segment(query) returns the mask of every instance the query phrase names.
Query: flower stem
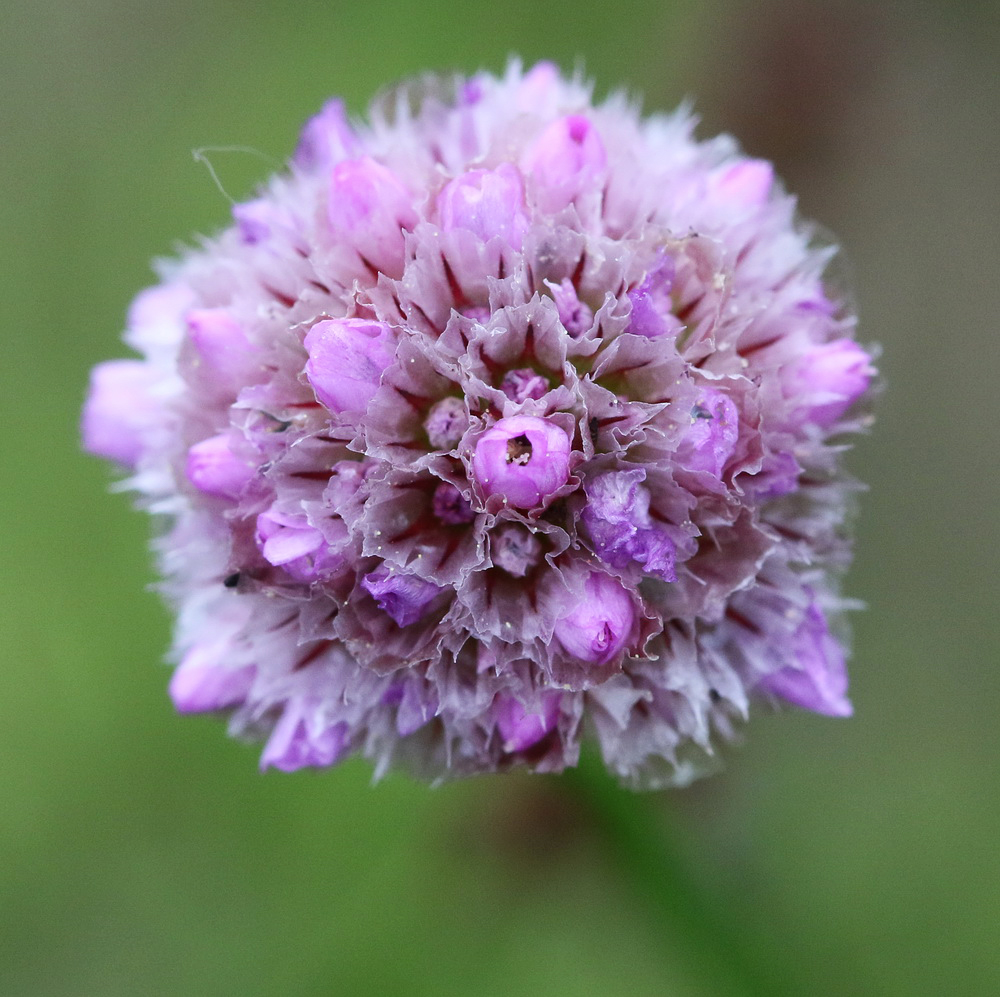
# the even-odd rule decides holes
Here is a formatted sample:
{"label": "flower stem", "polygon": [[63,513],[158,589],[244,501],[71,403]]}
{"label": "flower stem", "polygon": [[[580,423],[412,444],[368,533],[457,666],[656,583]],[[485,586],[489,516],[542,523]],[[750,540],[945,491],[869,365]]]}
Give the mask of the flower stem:
{"label": "flower stem", "polygon": [[782,979],[779,966],[766,961],[766,953],[758,953],[722,911],[722,901],[706,895],[685,870],[674,836],[657,813],[655,796],[625,791],[607,774],[597,760],[584,758],[579,768],[567,771],[560,777],[587,812],[618,867],[666,930],[685,944],[692,968],[706,982],[713,997],[765,997],[779,997],[792,992],[788,979]]}

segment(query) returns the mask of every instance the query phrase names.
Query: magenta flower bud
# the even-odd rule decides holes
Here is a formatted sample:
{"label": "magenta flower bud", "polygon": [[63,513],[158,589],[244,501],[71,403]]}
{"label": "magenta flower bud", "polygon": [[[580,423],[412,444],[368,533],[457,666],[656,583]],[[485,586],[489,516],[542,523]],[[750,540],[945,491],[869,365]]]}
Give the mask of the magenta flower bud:
{"label": "magenta flower bud", "polygon": [[622,569],[632,562],[642,565],[644,573],[672,582],[676,580],[675,563],[675,546],[663,530],[653,525],[649,511],[650,497],[648,490],[640,484],[646,477],[643,470],[604,472],[586,483],[587,503],[580,516],[592,539],[595,552],[606,564]]}
{"label": "magenta flower bud", "polygon": [[499,529],[492,539],[491,552],[492,563],[515,577],[524,577],[527,572],[539,564],[542,554],[542,546],[537,536],[518,524],[507,524]]}
{"label": "magenta flower bud", "polygon": [[480,437],[476,445],[473,463],[475,477],[486,496],[502,495],[511,506],[523,509],[535,508],[567,482],[569,475],[571,442],[565,431],[552,422],[534,416],[514,416],[500,420]]}
{"label": "magenta flower bud", "polygon": [[293,580],[304,583],[312,583],[335,572],[343,561],[328,549],[325,538],[320,531],[308,523],[304,516],[278,512],[273,508],[257,516],[256,527],[256,541],[261,553],[268,562],[276,567],[281,567]]}
{"label": "magenta flower bud", "polygon": [[793,653],[797,660],[797,666],[788,666],[770,674],[761,682],[761,687],[802,708],[830,716],[849,716],[854,712],[847,695],[848,679],[843,649],[830,633],[823,614],[813,603],[792,638]]}
{"label": "magenta flower bud", "polygon": [[142,452],[145,432],[157,419],[157,407],[150,392],[159,379],[158,373],[143,361],[126,359],[105,362],[97,365],[91,372],[89,392],[82,415],[81,432],[84,448],[95,455],[112,460],[129,468],[134,468]]}
{"label": "magenta flower bud", "polygon": [[372,596],[381,610],[385,612],[401,627],[410,625],[424,616],[430,604],[442,590],[439,586],[415,575],[391,569],[384,563],[363,578],[361,584]]}
{"label": "magenta flower bud", "polygon": [[323,107],[320,112],[308,120],[301,133],[299,143],[294,154],[294,162],[303,168],[312,169],[329,165],[353,153],[358,145],[358,140],[346,117],[343,101],[331,98]]}
{"label": "magenta flower bud", "polygon": [[273,565],[280,566],[311,553],[323,545],[323,535],[303,519],[270,510],[259,515],[257,521],[257,535],[262,554]]}
{"label": "magenta flower bud", "polygon": [[555,120],[543,132],[524,160],[524,172],[534,177],[540,209],[549,212],[558,212],[571,203],[580,193],[595,187],[597,178],[605,169],[607,157],[604,145],[596,129],[586,116],[575,114]]}
{"label": "magenta flower bud", "polygon": [[377,270],[396,277],[401,272],[404,255],[404,229],[415,227],[417,220],[412,195],[394,173],[372,158],[365,156],[336,163],[332,172],[328,213],[331,224],[335,231],[350,240],[361,257]]}
{"label": "magenta flower bud", "polygon": [[785,389],[788,394],[809,400],[797,410],[807,419],[825,430],[836,423],[847,410],[866,390],[875,372],[869,354],[851,339],[840,339],[816,347],[790,366],[785,375]]}
{"label": "magenta flower bud", "polygon": [[592,327],[594,315],[591,308],[579,299],[576,289],[571,280],[567,278],[561,281],[559,285],[552,286],[553,298],[556,304],[560,321],[572,339],[577,339]]}
{"label": "magenta flower bud", "polygon": [[443,482],[435,490],[432,501],[432,509],[435,516],[443,523],[450,525],[459,525],[472,522],[475,518],[475,514],[470,504],[455,486],[447,482]]}
{"label": "magenta flower bud", "polygon": [[624,650],[632,635],[636,620],[635,609],[631,597],[618,580],[600,571],[591,571],[584,582],[581,598],[568,606],[567,610],[555,622],[554,635],[566,652],[581,661],[605,665]]}
{"label": "magenta flower bud", "polygon": [[194,364],[207,379],[225,390],[234,392],[254,380],[260,368],[260,352],[250,344],[243,330],[228,310],[221,308],[193,309],[185,316],[189,340],[195,351]]}
{"label": "magenta flower bud", "polygon": [[469,426],[469,417],[465,402],[458,397],[448,396],[437,402],[431,409],[424,425],[431,446],[436,449],[447,450],[453,449],[460,441]]}
{"label": "magenta flower bud", "polygon": [[504,163],[495,170],[473,170],[450,181],[438,195],[437,202],[442,229],[467,229],[485,242],[498,236],[514,249],[520,249],[529,224],[524,208],[524,189],[520,174],[512,164]]}
{"label": "magenta flower bud", "polygon": [[181,713],[193,713],[208,712],[225,709],[241,704],[250,690],[256,673],[255,667],[251,665],[233,668],[221,664],[230,648],[228,638],[195,645],[185,656],[172,675],[169,685],[169,693],[176,709]]}
{"label": "magenta flower bud", "polygon": [[675,272],[674,262],[665,255],[659,265],[648,273],[640,284],[627,293],[631,307],[631,314],[628,332],[651,339],[675,335],[683,328],[683,324],[673,313],[674,304],[671,297]]}
{"label": "magenta flower bud", "polygon": [[495,705],[497,727],[503,739],[503,747],[505,752],[523,751],[538,743],[555,728],[558,720],[561,696],[557,693],[550,692],[539,695],[539,702],[529,709],[516,697],[505,694],[499,696]]}
{"label": "magenta flower bud", "polygon": [[530,399],[540,399],[549,389],[549,382],[535,371],[529,368],[522,368],[509,371],[504,375],[500,386],[502,391],[514,402],[520,403]]}
{"label": "magenta flower bud", "polygon": [[382,323],[360,319],[334,319],[319,322],[311,328],[303,341],[310,358],[305,366],[305,374],[318,398],[331,412],[338,414],[348,411],[364,411],[379,386],[382,374],[392,362],[395,351],[395,335],[389,326]]}
{"label": "magenta flower bud", "polygon": [[233,217],[244,243],[248,245],[255,245],[269,238],[276,229],[288,223],[278,208],[266,198],[259,198],[246,202],[235,204],[232,210]]}
{"label": "magenta flower bud", "polygon": [[519,111],[535,114],[554,100],[558,100],[561,95],[561,83],[559,69],[553,62],[545,60],[537,63],[525,73],[517,88],[516,95],[516,105]]}
{"label": "magenta flower bud", "polygon": [[245,487],[255,477],[255,469],[244,460],[234,454],[230,448],[230,437],[227,432],[204,440],[189,449],[184,471],[189,481],[202,492],[221,498],[238,499]]}
{"label": "magenta flower bud", "polygon": [[335,763],[343,754],[348,742],[347,726],[343,723],[330,724],[324,720],[317,702],[307,697],[297,697],[288,701],[264,748],[260,761],[261,772],[272,767],[288,773],[306,767],[326,767]]}
{"label": "magenta flower bud", "polygon": [[767,161],[756,159],[747,159],[717,171],[713,178],[715,182],[715,192],[722,197],[742,207],[750,207],[762,204],[767,200],[774,183],[774,173],[772,165]]}
{"label": "magenta flower bud", "polygon": [[735,404],[722,392],[707,388],[702,390],[690,413],[690,422],[678,448],[677,457],[679,465],[688,470],[705,471],[717,478],[721,478],[725,465],[734,451],[739,435],[739,414]]}

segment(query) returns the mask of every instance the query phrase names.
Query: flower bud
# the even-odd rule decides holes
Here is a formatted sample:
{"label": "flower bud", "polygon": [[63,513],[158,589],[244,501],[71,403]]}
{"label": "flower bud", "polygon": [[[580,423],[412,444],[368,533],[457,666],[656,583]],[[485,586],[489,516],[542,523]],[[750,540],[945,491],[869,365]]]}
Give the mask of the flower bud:
{"label": "flower bud", "polygon": [[675,565],[676,547],[666,533],[652,524],[649,512],[650,495],[648,489],[640,484],[646,477],[644,469],[608,472],[597,475],[586,483],[587,502],[581,517],[592,539],[595,552],[606,564],[622,569],[632,562],[642,564],[644,573],[672,582],[676,580]]}
{"label": "flower bud", "polygon": [[726,464],[735,449],[739,434],[739,413],[733,401],[722,392],[707,388],[702,390],[690,413],[690,422],[678,448],[677,455],[678,462],[685,470],[704,471],[720,479]]}
{"label": "flower bud", "polygon": [[540,399],[549,389],[549,384],[547,380],[535,371],[529,368],[522,368],[509,371],[504,375],[500,386],[502,391],[515,403],[520,403],[530,399]]}
{"label": "flower bud", "polygon": [[504,742],[503,747],[505,752],[514,752],[523,751],[539,742],[555,728],[559,715],[560,697],[558,693],[549,692],[540,694],[539,702],[529,709],[516,697],[505,694],[499,695],[495,707],[496,724]]}
{"label": "flower bud", "polygon": [[325,104],[318,114],[309,119],[302,130],[299,142],[294,154],[294,163],[308,169],[333,164],[357,148],[358,140],[346,118],[343,101],[333,98]]}
{"label": "flower bud", "polygon": [[537,536],[521,525],[511,523],[494,532],[491,537],[491,559],[493,564],[515,577],[524,577],[528,571],[540,562],[542,553],[542,546]]}
{"label": "flower bud", "polygon": [[675,273],[674,261],[669,257],[664,255],[658,266],[648,273],[640,284],[627,293],[631,308],[630,323],[627,332],[651,339],[677,334],[683,327],[683,323],[673,314],[673,303],[671,295]]}
{"label": "flower bud", "polygon": [[117,462],[129,468],[134,468],[143,449],[143,438],[146,430],[155,421],[157,408],[149,392],[159,380],[159,374],[143,361],[126,359],[105,362],[97,365],[91,372],[89,393],[82,413],[81,432],[84,449],[94,454]]}
{"label": "flower bud", "polygon": [[570,439],[560,427],[544,419],[531,416],[514,416],[500,420],[478,439],[473,460],[473,469],[476,479],[486,496],[502,494],[510,505],[522,509],[537,508],[549,496],[565,484],[569,476]]}
{"label": "flower bud", "polygon": [[271,564],[282,569],[295,581],[311,583],[331,574],[341,565],[342,559],[328,550],[324,535],[309,523],[304,516],[280,512],[273,508],[257,516],[256,527],[256,541],[263,557]]}
{"label": "flower bud", "polygon": [[798,410],[800,414],[823,429],[831,427],[866,390],[875,372],[869,354],[851,339],[840,339],[816,347],[792,364],[784,373],[786,393],[808,399]]}
{"label": "flower bud", "polygon": [[334,764],[343,753],[348,743],[347,728],[345,723],[329,724],[324,720],[319,703],[311,698],[295,697],[288,701],[262,753],[260,767],[263,772],[270,766],[289,773],[304,767],[325,767]]}
{"label": "flower bud", "polygon": [[223,390],[235,393],[241,388],[254,381],[260,369],[260,351],[250,344],[242,328],[229,311],[222,308],[193,309],[185,315],[188,339],[194,350],[193,363],[197,373]]}
{"label": "flower bud", "polygon": [[766,201],[774,182],[774,173],[772,165],[767,161],[756,159],[745,159],[733,165],[720,169],[714,176],[714,194],[722,196],[725,200],[742,207],[750,207],[762,204]]}
{"label": "flower bud", "polygon": [[269,238],[275,230],[289,223],[279,208],[266,198],[259,198],[250,201],[235,204],[232,209],[233,217],[243,242],[248,245],[255,245]]}
{"label": "flower bud", "polygon": [[173,360],[176,355],[178,325],[182,324],[184,314],[192,305],[196,297],[191,288],[182,283],[171,283],[148,288],[139,293],[128,309],[127,328],[125,339],[128,344],[151,359],[158,358]]}
{"label": "flower bud", "polygon": [[390,327],[382,323],[359,319],[334,319],[319,322],[311,328],[303,343],[310,357],[305,366],[305,373],[318,398],[331,412],[338,414],[348,411],[363,411],[379,386],[382,374],[393,360],[395,349],[395,336]]}
{"label": "flower bud", "polygon": [[567,653],[580,660],[604,665],[622,652],[631,637],[636,619],[634,605],[628,593],[618,580],[600,571],[591,571],[584,582],[581,597],[570,605],[561,617],[557,618],[554,628],[554,636]]}
{"label": "flower bud", "polygon": [[531,114],[538,114],[554,101],[560,99],[560,75],[558,67],[550,61],[540,61],[525,73],[516,91],[515,100],[518,111]]}
{"label": "flower bud", "polygon": [[534,177],[537,187],[537,197],[541,210],[548,212],[558,212],[567,206],[584,190],[594,188],[598,177],[604,170],[607,159],[604,145],[596,129],[586,116],[576,114],[557,119],[545,129],[524,160],[524,173]]}
{"label": "flower bud", "polygon": [[184,657],[172,676],[169,685],[169,693],[178,712],[183,713],[210,712],[236,706],[243,702],[254,680],[256,669],[251,665],[233,668],[220,664],[230,646],[227,639],[194,646]]}
{"label": "flower bud", "polygon": [[391,569],[384,563],[363,578],[361,584],[375,599],[380,609],[387,613],[400,627],[407,626],[419,620],[425,613],[429,605],[442,590],[439,586],[417,576]]}
{"label": "flower bud", "polygon": [[562,280],[559,285],[551,285],[560,321],[572,339],[577,339],[592,327],[594,315],[592,310],[585,302],[581,301],[571,280],[567,279]]}
{"label": "flower bud", "polygon": [[466,404],[462,399],[454,396],[448,396],[437,402],[431,409],[425,422],[424,427],[431,445],[434,449],[451,450],[458,444],[468,427],[469,419]]}
{"label": "flower bud", "polygon": [[416,226],[417,216],[412,204],[412,196],[393,172],[369,156],[337,163],[333,168],[328,211],[330,222],[336,232],[347,237],[363,259],[377,270],[396,277],[401,274],[404,256],[404,230]]}
{"label": "flower bud", "polygon": [[471,522],[475,519],[475,514],[470,504],[453,484],[442,482],[435,490],[432,501],[432,509],[435,516],[443,523],[449,525],[459,525]]}
{"label": "flower bud", "polygon": [[847,694],[848,679],[843,649],[829,632],[823,613],[813,604],[809,608],[802,623],[795,632],[793,642],[797,665],[785,667],[767,676],[761,683],[762,688],[802,708],[830,716],[851,716],[853,709]]}
{"label": "flower bud", "polygon": [[244,460],[232,453],[228,432],[206,439],[191,447],[186,460],[185,472],[188,479],[194,486],[204,493],[222,498],[238,499],[245,487],[255,477],[255,470]]}
{"label": "flower bud", "polygon": [[504,163],[495,170],[472,170],[450,181],[438,195],[437,202],[441,226],[445,230],[460,228],[471,231],[484,242],[498,236],[514,249],[520,249],[529,223],[524,210],[524,191],[520,174],[512,164]]}

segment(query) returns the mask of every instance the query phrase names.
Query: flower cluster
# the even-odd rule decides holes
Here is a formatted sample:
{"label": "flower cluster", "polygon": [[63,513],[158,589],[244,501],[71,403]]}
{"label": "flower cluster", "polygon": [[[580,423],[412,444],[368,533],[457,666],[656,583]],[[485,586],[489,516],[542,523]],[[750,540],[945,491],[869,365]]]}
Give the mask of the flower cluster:
{"label": "flower cluster", "polygon": [[167,593],[178,609],[171,696],[181,712],[227,711],[232,733],[265,740],[262,767],[327,766],[354,752],[373,759],[378,775],[397,761],[431,778],[523,766],[551,772],[576,763],[582,736],[595,738],[610,770],[631,784],[664,785],[689,780],[755,700],[790,703],[833,716],[850,713],[836,582],[849,554],[843,523],[852,487],[838,466],[844,435],[866,422],[856,410],[873,377],[870,355],[853,340],[854,317],[822,278],[832,252],[814,246],[766,162],[744,157],[727,137],[696,143],[687,113],[643,119],[623,96],[593,106],[588,87],[541,63],[529,71],[407,85],[376,102],[365,125],[351,125],[335,100],[307,123],[289,167],[254,200],[235,206],[233,227],[162,269],[162,282],[134,301],[125,338],[143,357],[98,365],[82,420],[86,448],[134,470],[131,484],[170,525],[157,543]]}

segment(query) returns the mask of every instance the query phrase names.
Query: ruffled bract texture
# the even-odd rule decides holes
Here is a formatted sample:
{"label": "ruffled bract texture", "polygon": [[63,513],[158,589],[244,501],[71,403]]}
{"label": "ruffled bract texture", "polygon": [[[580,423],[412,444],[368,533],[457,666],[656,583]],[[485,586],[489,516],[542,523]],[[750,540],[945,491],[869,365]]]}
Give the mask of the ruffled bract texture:
{"label": "ruffled bract texture", "polygon": [[235,207],[233,227],[162,269],[162,283],[135,300],[126,339],[143,357],[98,366],[82,423],[88,448],[135,469],[131,483],[170,525],[157,543],[167,593],[179,610],[171,694],[180,711],[228,711],[233,733],[265,740],[263,767],[329,766],[352,752],[370,757],[378,775],[397,762],[432,778],[525,766],[552,772],[576,763],[582,736],[595,737],[609,769],[631,785],[681,784],[697,774],[754,700],[785,700],[832,716],[849,714],[837,577],[849,557],[843,526],[852,486],[838,467],[845,434],[864,425],[857,402],[870,391],[871,357],[853,339],[854,317],[823,279],[832,251],[815,247],[766,163],[743,157],[728,137],[696,143],[687,112],[643,119],[622,96],[593,107],[588,88],[543,63],[528,71],[406,85],[375,103],[367,125],[351,125],[335,100],[308,123],[289,167],[252,201]]}

